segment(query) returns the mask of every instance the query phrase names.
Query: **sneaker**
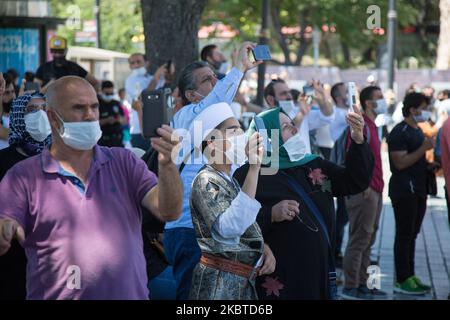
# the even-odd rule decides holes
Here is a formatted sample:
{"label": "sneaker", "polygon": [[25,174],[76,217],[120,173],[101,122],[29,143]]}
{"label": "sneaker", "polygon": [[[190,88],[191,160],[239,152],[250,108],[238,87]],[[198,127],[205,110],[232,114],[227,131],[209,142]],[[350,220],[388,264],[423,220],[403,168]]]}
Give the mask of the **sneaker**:
{"label": "sneaker", "polygon": [[341,296],[343,299],[350,300],[373,300],[373,296],[369,293],[365,293],[361,290],[358,289],[360,288],[344,288],[342,291]]}
{"label": "sneaker", "polygon": [[412,277],[418,286],[424,290],[428,292],[430,292],[432,288],[431,287],[431,286],[423,284],[421,280],[416,276],[414,276]]}
{"label": "sneaker", "polygon": [[373,295],[371,296],[375,299],[386,299],[388,296],[388,294],[384,291],[374,288],[375,289],[370,289],[365,285],[360,285],[360,287],[358,289],[359,291],[365,293],[363,294]]}
{"label": "sneaker", "polygon": [[417,284],[413,277],[409,277],[409,278],[404,281],[405,282],[399,283],[397,282],[394,288],[394,292],[399,293],[410,295],[422,295],[426,294],[426,291],[417,285]]}

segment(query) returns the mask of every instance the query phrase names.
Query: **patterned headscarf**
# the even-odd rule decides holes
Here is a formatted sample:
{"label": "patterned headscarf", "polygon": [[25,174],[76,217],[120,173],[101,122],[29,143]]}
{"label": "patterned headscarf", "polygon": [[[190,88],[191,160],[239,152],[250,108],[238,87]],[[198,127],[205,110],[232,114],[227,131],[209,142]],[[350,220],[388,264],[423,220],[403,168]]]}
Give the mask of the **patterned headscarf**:
{"label": "patterned headscarf", "polygon": [[10,114],[10,122],[9,145],[20,147],[30,156],[38,154],[47,146],[51,144],[51,134],[44,141],[40,142],[33,139],[27,131],[24,119],[27,105],[31,99],[38,98],[45,99],[45,96],[37,91],[36,92],[25,94],[16,98],[13,102]]}

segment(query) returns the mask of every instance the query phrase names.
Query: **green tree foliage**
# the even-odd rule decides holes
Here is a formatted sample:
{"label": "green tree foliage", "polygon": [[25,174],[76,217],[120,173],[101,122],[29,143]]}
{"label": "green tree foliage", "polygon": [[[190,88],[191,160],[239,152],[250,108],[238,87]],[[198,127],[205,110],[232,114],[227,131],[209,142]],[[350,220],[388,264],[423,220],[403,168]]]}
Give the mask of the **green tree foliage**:
{"label": "green tree foliage", "polygon": [[[345,49],[359,52],[359,56],[370,49],[376,49],[379,44],[386,41],[387,31],[387,19],[388,1],[356,0],[272,0],[270,22],[271,29],[270,42],[272,47],[277,48],[279,52],[283,53],[286,64],[301,64],[301,59],[307,50],[311,48],[311,35],[301,34],[286,35],[281,33],[281,27],[316,26],[320,28],[324,25],[335,28],[336,32],[331,36],[324,33],[322,37],[322,45],[333,38],[337,39],[345,53]],[[209,24],[219,21],[229,25],[239,32],[239,36],[235,37],[232,41],[252,40],[254,41],[258,39],[261,10],[261,0],[232,0],[228,1],[216,0],[210,0],[203,16],[203,24]],[[397,0],[398,20],[400,27],[416,23],[420,8],[406,0]],[[375,4],[379,6],[381,14],[381,26],[384,30],[384,35],[375,34],[372,30],[367,30],[367,20],[369,16],[366,12],[368,7]],[[351,60],[349,56],[343,60]]]}
{"label": "green tree foliage", "polygon": [[[101,38],[102,48],[117,51],[130,53],[136,51],[136,45],[132,40],[133,37],[138,37],[143,34],[143,27],[140,0],[100,0],[101,24]],[[79,7],[82,21],[95,19],[95,15],[94,10],[95,0],[50,0],[50,2],[54,16],[65,18],[69,17],[68,8],[71,4]],[[71,29],[66,26],[61,26],[58,31],[59,34],[68,38],[70,44],[75,44],[75,32],[80,30],[75,30]],[[95,46],[95,43],[83,43],[83,46]]]}

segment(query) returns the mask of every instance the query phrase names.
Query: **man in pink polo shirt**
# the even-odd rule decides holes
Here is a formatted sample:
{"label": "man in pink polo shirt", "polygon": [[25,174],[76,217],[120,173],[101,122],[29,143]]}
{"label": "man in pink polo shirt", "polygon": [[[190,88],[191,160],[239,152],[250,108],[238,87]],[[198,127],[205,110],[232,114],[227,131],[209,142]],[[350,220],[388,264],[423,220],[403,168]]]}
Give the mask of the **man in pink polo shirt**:
{"label": "man in pink polo shirt", "polygon": [[360,100],[361,106],[364,112],[365,130],[365,137],[370,137],[369,146],[374,156],[375,163],[371,182],[368,189],[361,193],[347,197],[346,202],[347,210],[349,218],[349,238],[343,262],[345,281],[342,297],[353,300],[368,300],[387,297],[386,293],[376,288],[368,288],[367,283],[368,276],[367,269],[370,265],[370,258],[371,248],[375,241],[379,223],[380,216],[383,204],[382,199],[382,194],[384,186],[380,149],[381,143],[378,136],[378,131],[374,121],[378,114],[382,114],[387,112],[387,106],[380,88],[375,86],[370,86],[363,89],[360,94]]}
{"label": "man in pink polo shirt", "polygon": [[171,141],[172,129],[166,126],[158,129],[159,138],[152,139],[152,146],[159,151],[159,179],[148,170],[144,162],[125,149],[100,147],[96,144],[100,137],[98,102],[96,92],[86,80],[71,75],[60,79],[50,86],[47,93],[48,117],[52,128],[53,144],[41,154],[23,161],[10,169],[0,184],[0,255],[7,253],[12,238],[17,238],[25,249],[28,261],[27,270],[27,299],[148,299],[146,267],[141,232],[141,204],[163,220],[175,220],[180,215],[182,202],[182,185],[177,168],[171,160],[171,153],[178,143]]}

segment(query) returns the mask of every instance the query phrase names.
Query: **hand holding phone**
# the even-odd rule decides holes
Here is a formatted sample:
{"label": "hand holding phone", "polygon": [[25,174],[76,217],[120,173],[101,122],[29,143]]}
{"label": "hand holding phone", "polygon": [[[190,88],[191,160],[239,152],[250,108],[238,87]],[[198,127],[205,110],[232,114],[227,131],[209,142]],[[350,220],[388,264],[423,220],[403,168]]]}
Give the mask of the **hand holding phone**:
{"label": "hand holding phone", "polygon": [[352,112],[354,112],[353,105],[357,104],[356,103],[356,86],[355,82],[348,82],[347,87],[348,92],[347,95],[347,103],[349,107],[349,111]]}
{"label": "hand holding phone", "polygon": [[144,90],[141,95],[142,99],[143,109],[142,119],[143,117],[143,134],[145,138],[150,138],[159,136],[157,133],[157,129],[161,127],[164,124],[169,124],[170,120],[169,116],[168,103],[168,98],[170,97],[171,91],[170,89],[159,89],[155,91]]}
{"label": "hand holding phone", "polygon": [[266,153],[272,152],[272,147],[270,139],[268,136],[268,134],[263,120],[260,118],[256,116],[254,117],[254,121],[257,132],[259,132],[262,138],[263,138],[264,150]]}
{"label": "hand holding phone", "polygon": [[254,59],[257,61],[265,61],[273,59],[271,57],[270,50],[268,46],[269,45],[257,45],[252,51]]}

